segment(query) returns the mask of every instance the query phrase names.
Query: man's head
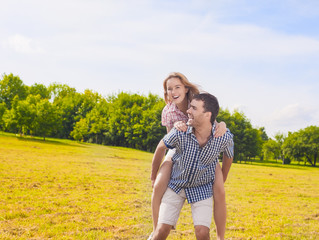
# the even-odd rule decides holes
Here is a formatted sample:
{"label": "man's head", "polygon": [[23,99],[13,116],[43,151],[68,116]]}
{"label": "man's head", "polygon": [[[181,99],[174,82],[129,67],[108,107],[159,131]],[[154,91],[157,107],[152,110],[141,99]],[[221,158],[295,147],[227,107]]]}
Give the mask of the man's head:
{"label": "man's head", "polygon": [[195,127],[204,123],[209,123],[209,122],[213,125],[215,121],[219,111],[219,105],[218,101],[216,97],[208,93],[202,93],[194,96],[190,107],[187,111],[189,119],[188,124],[191,126]]}

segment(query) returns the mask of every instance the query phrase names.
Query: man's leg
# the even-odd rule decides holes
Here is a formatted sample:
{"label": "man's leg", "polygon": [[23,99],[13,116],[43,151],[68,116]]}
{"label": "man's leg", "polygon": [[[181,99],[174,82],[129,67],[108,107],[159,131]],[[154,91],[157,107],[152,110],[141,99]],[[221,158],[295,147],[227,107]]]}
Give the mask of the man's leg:
{"label": "man's leg", "polygon": [[196,239],[201,240],[205,240],[210,239],[210,234],[209,236],[210,231],[210,227],[212,219],[213,205],[213,201],[212,197],[207,199],[197,202],[191,204],[193,221],[194,221]]}
{"label": "man's leg", "polygon": [[224,238],[226,226],[226,205],[225,194],[223,176],[221,168],[219,162],[216,166],[215,177],[215,179],[213,187],[214,207],[214,218],[216,226],[217,238],[219,240],[223,240]]}
{"label": "man's leg", "polygon": [[199,225],[197,226],[195,226],[195,231],[196,239],[199,240],[209,240],[210,238],[210,234],[209,236],[210,230],[208,227]]}
{"label": "man's leg", "polygon": [[172,225],[164,224],[159,223],[157,226],[152,239],[155,240],[163,240],[167,238],[169,234],[171,229],[172,229]]}
{"label": "man's leg", "polygon": [[171,229],[176,226],[177,221],[179,217],[180,212],[183,206],[184,202],[186,198],[180,194],[176,194],[172,189],[169,188],[168,187],[163,196],[162,201],[160,206],[158,222],[156,229],[154,233],[153,239],[166,239]]}

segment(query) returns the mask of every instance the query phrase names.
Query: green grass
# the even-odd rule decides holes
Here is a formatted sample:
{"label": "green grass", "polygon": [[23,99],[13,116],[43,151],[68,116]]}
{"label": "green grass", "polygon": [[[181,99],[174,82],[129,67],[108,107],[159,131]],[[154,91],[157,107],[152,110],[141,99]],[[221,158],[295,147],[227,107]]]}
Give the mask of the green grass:
{"label": "green grass", "polygon": [[[27,137],[22,138],[0,132],[0,239],[145,239],[152,230],[150,205],[151,189],[149,178],[152,154],[130,149],[80,143],[66,140],[48,139],[44,142],[40,139]],[[226,235],[226,239],[319,239],[319,169],[294,165],[283,165],[265,162],[261,163],[254,162],[250,164],[233,164],[226,185],[228,217]],[[184,206],[176,231],[171,232],[169,239],[195,239],[189,204]],[[215,239],[214,225],[210,235]]]}

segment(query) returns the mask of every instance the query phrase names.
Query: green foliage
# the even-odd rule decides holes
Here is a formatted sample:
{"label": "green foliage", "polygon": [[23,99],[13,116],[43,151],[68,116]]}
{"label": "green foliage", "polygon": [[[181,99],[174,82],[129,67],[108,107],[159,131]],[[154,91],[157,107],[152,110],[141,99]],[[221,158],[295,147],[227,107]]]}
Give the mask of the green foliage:
{"label": "green foliage", "polygon": [[83,94],[80,95],[81,100],[81,104],[79,107],[77,114],[77,119],[84,118],[97,104],[102,98],[98,93],[95,93],[90,90],[85,90]]}
{"label": "green foliage", "polygon": [[45,141],[45,137],[51,134],[54,129],[59,122],[57,111],[53,104],[47,99],[41,99],[36,105],[36,118],[35,122],[36,126],[35,128],[35,132],[38,136],[42,136]]}
{"label": "green foliage", "polygon": [[86,116],[87,121],[89,125],[89,129],[88,138],[95,142],[96,143],[105,144],[105,133],[107,132],[108,126],[107,121],[108,123],[109,115],[109,107],[110,105],[105,99],[101,98],[94,107]]}
{"label": "green foliage", "polygon": [[234,135],[234,150],[235,152],[234,161],[245,161],[260,155],[262,147],[263,142],[263,138],[267,137],[263,129],[257,129],[253,128],[250,122],[243,113],[239,112],[235,110],[232,115],[228,110],[223,110],[221,109],[217,117],[217,121],[224,121],[227,125],[227,126]]}
{"label": "green foliage", "polygon": [[45,139],[46,136],[52,132],[56,125],[59,121],[56,113],[56,109],[48,99],[41,99],[41,95],[28,95],[28,97],[24,100],[19,101],[17,96],[14,98],[12,108],[6,111],[4,115],[3,120],[5,124],[5,130],[13,132],[18,132],[21,134],[28,134],[41,136]]}
{"label": "green foliage", "polygon": [[265,159],[272,159],[270,158],[278,159],[280,156],[281,151],[281,147],[279,143],[276,141],[272,139],[269,139],[263,146],[263,150]]}
{"label": "green foliage", "polygon": [[74,130],[70,134],[75,140],[84,142],[84,136],[88,134],[88,124],[86,119],[80,119],[75,125]]}
{"label": "green foliage", "polygon": [[45,85],[36,83],[34,84],[33,85],[29,87],[29,94],[35,95],[39,95],[42,97],[40,98],[46,99],[50,99],[51,95],[50,91],[49,90]]}
{"label": "green foliage", "polygon": [[82,103],[81,94],[74,91],[70,88],[69,87],[65,93],[65,89],[61,90],[58,94],[54,99],[53,104],[54,106],[57,110],[58,117],[60,120],[59,124],[53,133],[53,136],[55,136],[59,138],[68,138],[70,134],[73,130],[75,123],[79,120],[77,114],[80,108]]}
{"label": "green foliage", "polygon": [[24,85],[22,81],[18,76],[11,75],[4,75],[0,87],[0,128],[10,132],[40,136],[44,138],[48,136],[62,138],[72,138],[78,140],[118,146],[123,146],[152,151],[155,149],[157,142],[166,134],[165,129],[160,125],[161,117],[161,111],[165,104],[163,100],[157,96],[150,94],[146,96],[121,92],[121,93],[104,98],[97,93],[87,90],[82,93],[78,93],[75,89],[63,84],[54,83],[47,87],[42,84],[35,84],[29,87]]}
{"label": "green foliage", "polygon": [[48,89],[50,93],[51,98],[53,98],[53,100],[56,100],[56,98],[63,98],[68,96],[69,94],[76,93],[76,89],[74,88],[72,88],[65,84],[53,83],[48,87]]}
{"label": "green foliage", "polygon": [[24,85],[22,80],[18,77],[20,76],[14,76],[12,73],[8,75],[3,74],[2,80],[0,80],[0,103],[4,102],[9,110],[10,109],[11,109],[13,99],[17,96],[21,100],[25,99],[27,96],[27,86]]}
{"label": "green foliage", "polygon": [[306,128],[293,133],[289,133],[287,138],[283,141],[283,151],[284,155],[288,158],[299,162],[302,161],[310,163],[312,166],[316,166],[319,150],[319,127],[315,126],[310,126]]}
{"label": "green foliage", "polygon": [[257,130],[259,130],[260,135],[263,142],[267,141],[269,139],[265,131],[265,128],[263,127],[261,127]]}
{"label": "green foliage", "polygon": [[14,132],[18,132],[21,134],[34,133],[36,120],[36,105],[40,98],[39,94],[38,96],[29,95],[25,100],[19,100],[18,96],[15,96],[15,97],[12,102],[12,108],[6,112],[6,116],[4,117],[6,124],[6,129]]}
{"label": "green foliage", "polygon": [[[87,90],[80,94],[74,89],[65,84],[52,83],[48,88],[42,84],[34,84],[28,88],[19,77],[10,74],[3,76],[0,82],[0,129],[10,132],[24,134],[30,134],[35,136],[65,138],[71,138],[81,141],[92,142],[109,145],[129,147],[153,152],[159,140],[166,134],[166,129],[161,126],[161,113],[165,103],[161,97],[151,94],[147,96],[122,92],[104,98],[97,93]],[[275,140],[269,139],[263,127],[256,129],[242,112],[236,111],[232,113],[221,109],[216,121],[224,121],[234,135],[235,156],[234,161],[245,161],[258,157],[262,160],[271,157],[282,160],[284,164],[291,160],[307,162],[315,166],[317,161],[318,145],[317,128],[313,126],[296,133],[290,133],[287,139],[283,134],[279,133],[275,136]]]}
{"label": "green foliage", "polygon": [[6,104],[5,102],[1,102],[0,105],[0,130],[4,129],[4,123],[3,116],[6,111]]}
{"label": "green foliage", "polygon": [[150,94],[146,97],[136,94],[131,94],[122,92],[117,95],[110,98],[110,116],[108,122],[108,130],[105,135],[106,137],[106,143],[117,146],[131,147],[144,150],[153,151],[155,148],[158,142],[165,134],[165,128],[160,126],[161,117],[160,117],[162,109],[164,106],[164,101],[157,96]]}

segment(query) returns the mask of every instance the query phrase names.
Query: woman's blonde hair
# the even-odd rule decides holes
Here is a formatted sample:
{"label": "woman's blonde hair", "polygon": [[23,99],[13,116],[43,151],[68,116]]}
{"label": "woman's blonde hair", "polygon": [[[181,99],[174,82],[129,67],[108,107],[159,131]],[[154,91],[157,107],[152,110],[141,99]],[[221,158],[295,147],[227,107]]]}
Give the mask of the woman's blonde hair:
{"label": "woman's blonde hair", "polygon": [[198,87],[190,82],[189,81],[186,77],[186,76],[181,73],[177,72],[173,72],[168,75],[168,77],[164,80],[163,84],[164,92],[164,99],[166,103],[169,103],[169,99],[167,91],[167,81],[172,78],[176,78],[180,79],[181,83],[188,89],[187,98],[190,102],[192,100],[194,95],[199,93],[200,92]]}

